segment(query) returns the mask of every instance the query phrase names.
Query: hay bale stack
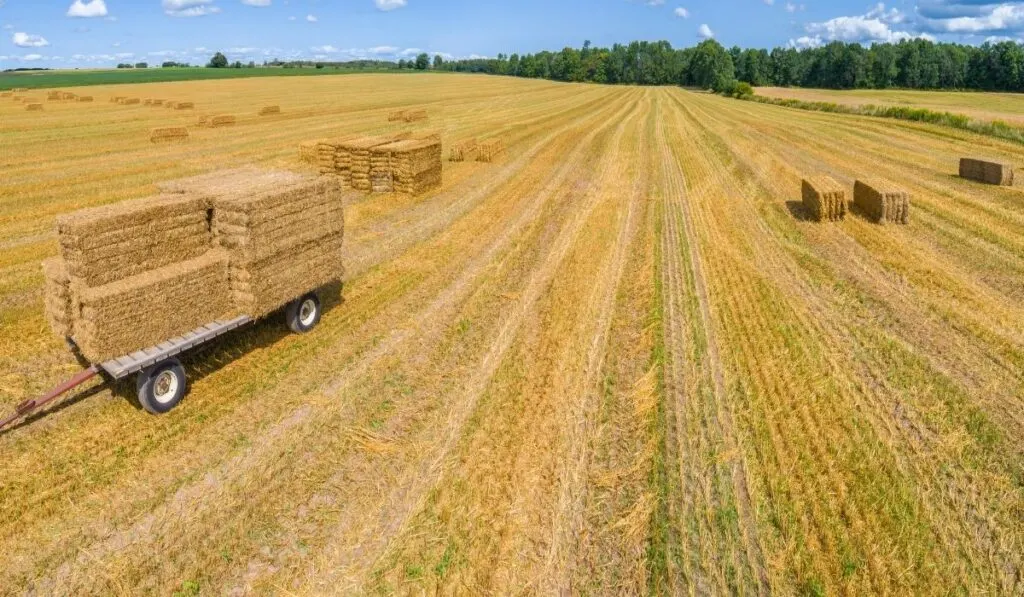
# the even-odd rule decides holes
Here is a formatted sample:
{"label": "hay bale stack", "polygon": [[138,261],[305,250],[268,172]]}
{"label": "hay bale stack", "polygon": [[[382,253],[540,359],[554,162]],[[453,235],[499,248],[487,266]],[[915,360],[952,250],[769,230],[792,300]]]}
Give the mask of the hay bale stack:
{"label": "hay bale stack", "polygon": [[61,91],[49,91],[47,95],[47,101],[59,101],[64,99]]}
{"label": "hay bale stack", "polygon": [[141,103],[141,102],[140,98],[126,98],[123,102],[124,105],[137,105]]}
{"label": "hay bale stack", "polygon": [[388,149],[390,145],[386,144],[369,149],[370,179],[370,191],[376,193],[389,193],[394,192],[393,167],[392,164],[392,151]]}
{"label": "hay bale stack", "polygon": [[427,139],[411,139],[394,142],[379,148],[379,151],[388,151],[393,180],[393,187],[395,191],[407,194],[416,195],[438,188],[442,181],[442,153],[440,141]]}
{"label": "hay bale stack", "polygon": [[233,115],[216,115],[209,119],[209,125],[211,128],[215,128],[227,126],[233,126],[236,122],[236,117]]}
{"label": "hay bale stack", "polygon": [[26,105],[26,109],[29,111],[42,111],[44,106],[40,103],[30,103]]}
{"label": "hay bale stack", "polygon": [[320,141],[307,141],[299,144],[299,160],[306,163],[317,164],[319,163],[319,149]]}
{"label": "hay bale stack", "polygon": [[343,180],[350,177],[352,189],[368,192],[372,190],[372,182],[370,176],[371,169],[370,156],[371,149],[392,142],[393,138],[374,136],[355,139],[343,142],[341,152],[347,152],[349,176],[342,173]]}
{"label": "hay bale stack", "polygon": [[75,341],[85,356],[96,363],[158,343],[215,320],[228,317],[236,313],[231,301],[228,273],[228,256],[223,250],[212,250],[197,258],[163,267],[95,288],[83,289],[79,295],[81,314],[74,326]]}
{"label": "hay bale stack", "polygon": [[822,175],[802,180],[802,196],[803,206],[815,221],[835,221],[844,219],[847,211],[847,201],[844,188],[830,176]]}
{"label": "hay bale stack", "polygon": [[189,138],[189,133],[186,127],[158,127],[150,130],[150,142],[159,142],[179,140],[184,140]]}
{"label": "hay bale stack", "polygon": [[471,138],[458,143],[450,148],[448,161],[457,162],[461,162],[470,159],[474,159],[478,151],[479,147],[476,138]]}
{"label": "hay bale stack", "polygon": [[177,110],[187,110],[194,109],[194,102],[176,102],[173,107]]}
{"label": "hay bale stack", "polygon": [[94,100],[93,96],[80,96],[76,98],[78,102],[84,103],[93,102]]}
{"label": "hay bale stack", "polygon": [[428,115],[426,110],[417,110],[405,112],[403,120],[408,123],[427,119]]}
{"label": "hay bale stack", "polygon": [[70,92],[62,92],[62,99],[65,100],[73,101],[77,99],[77,94]]}
{"label": "hay bale stack", "polygon": [[110,103],[120,103],[126,98],[123,96],[113,96],[109,99]]}
{"label": "hay bale stack", "polygon": [[148,106],[152,105],[153,100],[149,98],[147,98],[143,100],[143,105],[147,105]]}
{"label": "hay bale stack", "polygon": [[56,334],[62,337],[69,337],[73,335],[74,314],[70,280],[66,264],[61,257],[54,257],[43,261],[42,266],[44,277],[44,313],[47,321]]}
{"label": "hay bale stack", "polygon": [[392,112],[388,114],[388,122],[402,121],[405,120],[406,115],[406,111],[402,111]]}
{"label": "hay bale stack", "polygon": [[164,100],[159,98],[155,98],[151,100],[151,105],[155,107],[164,105]]}
{"label": "hay bale stack", "polygon": [[854,204],[862,210],[870,220],[880,223],[896,223],[907,224],[909,220],[910,196],[906,191],[887,181],[875,179],[857,180],[854,187]]}
{"label": "hay bale stack", "polygon": [[160,185],[164,190],[213,196],[214,213],[213,226],[216,239],[229,253],[231,293],[238,311],[257,317],[273,311],[302,293],[340,279],[343,273],[341,250],[344,229],[343,198],[338,181],[334,178],[305,176],[289,172],[266,172],[246,168],[187,179]]}
{"label": "hay bale stack", "polygon": [[494,161],[504,150],[504,143],[499,139],[495,139],[481,143],[478,148],[477,161],[489,163]]}
{"label": "hay bale stack", "polygon": [[211,248],[210,199],[206,197],[167,194],[83,210],[57,217],[57,227],[62,256],[74,283],[92,287],[100,286],[174,263],[199,257]]}
{"label": "hay bale stack", "polygon": [[263,116],[276,114],[280,114],[281,112],[280,106],[276,105],[266,106],[260,109],[259,116]]}
{"label": "hay bale stack", "polygon": [[959,165],[959,175],[963,178],[989,184],[1005,186],[1012,186],[1014,179],[1013,165],[992,161],[970,158],[961,158]]}

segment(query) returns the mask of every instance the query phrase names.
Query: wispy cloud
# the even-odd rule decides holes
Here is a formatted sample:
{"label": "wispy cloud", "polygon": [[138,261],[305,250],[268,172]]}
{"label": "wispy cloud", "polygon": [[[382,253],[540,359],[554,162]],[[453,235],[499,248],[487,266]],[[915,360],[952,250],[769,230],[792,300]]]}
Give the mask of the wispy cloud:
{"label": "wispy cloud", "polygon": [[196,17],[219,13],[221,9],[213,4],[214,0],[162,0],[162,4],[165,14],[176,17]]}

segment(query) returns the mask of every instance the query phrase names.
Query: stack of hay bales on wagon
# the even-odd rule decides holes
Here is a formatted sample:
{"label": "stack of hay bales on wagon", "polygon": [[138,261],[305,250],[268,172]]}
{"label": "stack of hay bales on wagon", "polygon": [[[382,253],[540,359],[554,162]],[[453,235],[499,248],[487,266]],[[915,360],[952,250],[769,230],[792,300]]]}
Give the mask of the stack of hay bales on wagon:
{"label": "stack of hay bales on wagon", "polygon": [[846,193],[844,188],[832,178],[826,175],[821,175],[802,180],[802,199],[804,208],[809,214],[811,218],[817,221],[835,221],[844,219],[847,211]]}
{"label": "stack of hay bales on wagon", "polygon": [[1012,165],[994,161],[971,158],[961,158],[959,165],[959,175],[963,178],[989,184],[1004,186],[1012,186],[1014,181],[1014,170]]}
{"label": "stack of hay bales on wagon", "polygon": [[283,172],[264,172],[247,169],[183,180],[163,185],[162,195],[83,210],[57,218],[60,256],[44,262],[46,317],[57,334],[72,338],[85,358],[98,363],[160,343],[213,321],[240,315],[264,316],[306,292],[340,279],[343,273],[340,250],[343,236],[343,201],[336,182]]}
{"label": "stack of hay bales on wagon", "polygon": [[909,220],[910,198],[909,193],[890,182],[879,179],[867,179],[865,180],[856,180],[854,187],[854,204],[871,220],[878,223],[894,223],[907,224]]}

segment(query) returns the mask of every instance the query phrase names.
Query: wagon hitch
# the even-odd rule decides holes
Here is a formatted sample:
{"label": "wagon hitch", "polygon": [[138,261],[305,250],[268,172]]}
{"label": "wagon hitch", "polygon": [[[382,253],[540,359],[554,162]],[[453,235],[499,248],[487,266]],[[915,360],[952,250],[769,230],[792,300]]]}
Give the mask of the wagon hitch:
{"label": "wagon hitch", "polygon": [[16,421],[27,416],[36,410],[96,376],[101,371],[97,365],[92,365],[55,387],[41,397],[27,400],[17,405],[13,414],[0,421],[0,431]]}

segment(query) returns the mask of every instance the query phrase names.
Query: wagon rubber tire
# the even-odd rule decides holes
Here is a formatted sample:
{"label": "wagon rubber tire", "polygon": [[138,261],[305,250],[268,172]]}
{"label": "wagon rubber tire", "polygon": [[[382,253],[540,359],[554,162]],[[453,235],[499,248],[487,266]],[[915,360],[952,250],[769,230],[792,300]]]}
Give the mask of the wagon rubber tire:
{"label": "wagon rubber tire", "polygon": [[321,318],[322,311],[321,302],[316,292],[311,292],[288,304],[285,311],[286,322],[290,330],[296,333],[301,334],[308,332],[318,324]]}
{"label": "wagon rubber tire", "polygon": [[137,394],[140,405],[151,414],[164,414],[175,408],[185,395],[187,379],[180,361],[172,358],[156,364],[140,372],[137,378]]}

